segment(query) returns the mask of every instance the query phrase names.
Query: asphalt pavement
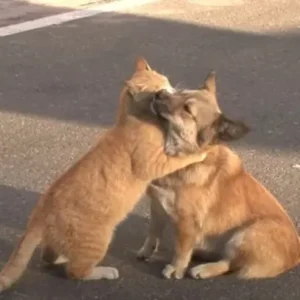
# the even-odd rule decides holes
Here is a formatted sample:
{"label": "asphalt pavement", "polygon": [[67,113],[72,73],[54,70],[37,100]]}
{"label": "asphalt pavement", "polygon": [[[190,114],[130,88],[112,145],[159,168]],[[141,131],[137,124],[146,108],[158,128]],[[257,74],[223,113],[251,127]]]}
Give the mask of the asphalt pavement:
{"label": "asphalt pavement", "polygon": [[[39,196],[56,176],[93,145],[103,130],[112,125],[123,80],[127,79],[133,71],[136,57],[142,54],[152,66],[169,77],[173,85],[193,88],[200,86],[207,73],[212,69],[216,69],[218,90],[221,107],[228,115],[244,119],[251,127],[251,132],[245,139],[231,145],[243,158],[248,169],[276,195],[300,229],[300,165],[300,112],[300,2],[291,0],[244,0],[212,1],[213,6],[207,6],[207,1],[182,1],[166,0],[120,13],[107,13],[84,19],[0,38],[0,268],[4,265],[24,228],[28,216]],[[188,278],[179,281],[162,279],[160,272],[172,255],[171,231],[167,234],[163,249],[154,261],[148,264],[136,260],[135,256],[146,235],[148,220],[148,201],[141,201],[133,213],[119,227],[104,264],[118,267],[121,278],[115,281],[77,282],[65,279],[60,271],[41,267],[37,251],[27,271],[15,287],[0,296],[1,300],[32,300],[101,299],[106,300],[149,299],[153,300],[166,299],[179,300],[183,299],[262,300],[295,300],[300,298],[300,267],[274,279],[242,282],[229,275],[211,280],[196,281]]]}

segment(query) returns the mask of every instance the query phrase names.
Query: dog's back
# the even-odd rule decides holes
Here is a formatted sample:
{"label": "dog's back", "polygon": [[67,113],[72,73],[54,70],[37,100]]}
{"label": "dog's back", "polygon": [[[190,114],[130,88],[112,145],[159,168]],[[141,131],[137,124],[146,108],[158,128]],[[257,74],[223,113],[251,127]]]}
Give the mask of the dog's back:
{"label": "dog's back", "polygon": [[[197,202],[197,208],[194,213],[194,217],[201,230],[198,247],[205,253],[210,252],[214,255],[217,254],[221,257],[227,255],[236,256],[232,268],[247,268],[247,276],[256,277],[261,274],[251,274],[251,269],[248,268],[256,258],[260,260],[262,271],[261,275],[273,272],[278,273],[297,264],[300,256],[300,250],[298,236],[293,224],[283,208],[270,192],[245,170],[238,156],[225,146],[216,146],[211,163],[211,173],[206,182],[196,184],[197,188],[190,195],[185,197]],[[189,185],[188,181],[184,181],[181,193],[186,192],[184,187]],[[203,172],[200,167],[197,171],[200,179]],[[274,265],[274,261],[278,261],[278,269]],[[262,256],[266,258],[266,262],[262,262]],[[269,266],[268,261],[273,261]],[[236,250],[239,254],[233,254]]]}

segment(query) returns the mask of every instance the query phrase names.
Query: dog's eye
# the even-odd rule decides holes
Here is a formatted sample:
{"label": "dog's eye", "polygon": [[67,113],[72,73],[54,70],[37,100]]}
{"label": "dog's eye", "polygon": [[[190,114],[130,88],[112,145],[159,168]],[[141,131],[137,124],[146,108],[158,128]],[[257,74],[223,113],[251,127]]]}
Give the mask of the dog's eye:
{"label": "dog's eye", "polygon": [[184,107],[183,106],[185,112],[192,116],[193,116],[190,106],[187,104],[185,104]]}

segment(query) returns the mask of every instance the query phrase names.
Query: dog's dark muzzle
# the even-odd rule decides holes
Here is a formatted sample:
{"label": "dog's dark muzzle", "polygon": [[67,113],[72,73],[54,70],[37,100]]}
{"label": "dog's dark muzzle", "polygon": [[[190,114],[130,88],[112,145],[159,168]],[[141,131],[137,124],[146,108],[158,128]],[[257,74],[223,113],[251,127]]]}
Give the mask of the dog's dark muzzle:
{"label": "dog's dark muzzle", "polygon": [[156,92],[153,98],[152,105],[152,109],[155,114],[162,118],[167,119],[171,112],[171,99],[172,95],[167,91],[165,90],[161,90],[157,92]]}

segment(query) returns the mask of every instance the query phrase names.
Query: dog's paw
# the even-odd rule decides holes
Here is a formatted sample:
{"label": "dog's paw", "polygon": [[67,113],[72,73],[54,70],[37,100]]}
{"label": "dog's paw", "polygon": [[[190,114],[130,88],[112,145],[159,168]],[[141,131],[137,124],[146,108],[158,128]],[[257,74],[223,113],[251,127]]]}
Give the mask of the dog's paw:
{"label": "dog's paw", "polygon": [[147,251],[147,249],[141,248],[138,252],[136,258],[139,260],[147,262],[149,261],[152,255],[152,252],[151,251]]}
{"label": "dog's paw", "polygon": [[205,264],[201,265],[199,265],[192,268],[188,272],[190,276],[194,279],[203,279],[208,278],[210,277],[210,273]]}
{"label": "dog's paw", "polygon": [[156,245],[151,245],[151,244],[146,242],[140,249],[137,254],[137,259],[142,260],[148,262],[149,262],[156,249]]}
{"label": "dog's paw", "polygon": [[180,270],[175,268],[173,265],[169,264],[163,269],[162,274],[166,279],[176,278],[174,279],[182,279],[184,276],[184,270]]}

